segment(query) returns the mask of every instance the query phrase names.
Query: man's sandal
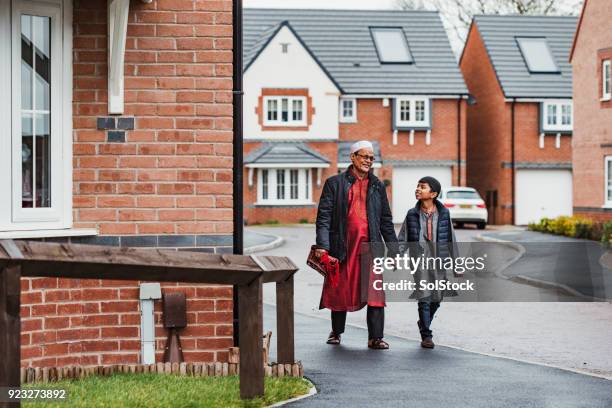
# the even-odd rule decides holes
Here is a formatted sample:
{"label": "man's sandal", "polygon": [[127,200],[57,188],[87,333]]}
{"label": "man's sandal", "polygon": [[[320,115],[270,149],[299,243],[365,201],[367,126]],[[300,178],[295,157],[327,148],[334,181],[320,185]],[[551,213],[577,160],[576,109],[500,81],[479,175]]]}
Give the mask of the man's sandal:
{"label": "man's sandal", "polygon": [[341,341],[341,335],[339,334],[335,334],[334,332],[330,332],[329,336],[326,343],[332,345],[339,345]]}
{"label": "man's sandal", "polygon": [[378,350],[384,350],[389,349],[389,344],[386,342],[381,338],[376,338],[378,339],[372,339],[368,341],[368,348]]}

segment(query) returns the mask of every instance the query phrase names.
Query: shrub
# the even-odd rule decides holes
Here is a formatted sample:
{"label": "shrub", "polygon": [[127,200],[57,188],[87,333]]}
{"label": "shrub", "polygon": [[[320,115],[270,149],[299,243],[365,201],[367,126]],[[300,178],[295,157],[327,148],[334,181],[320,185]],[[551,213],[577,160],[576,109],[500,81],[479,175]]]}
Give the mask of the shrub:
{"label": "shrub", "polygon": [[612,221],[609,221],[602,224],[602,235],[600,239],[603,244],[606,245],[611,245],[612,243]]}
{"label": "shrub", "polygon": [[279,221],[274,219],[270,219],[272,220],[268,220],[264,223],[269,225],[271,225],[269,224],[274,225],[279,224]]}
{"label": "shrub", "polygon": [[306,224],[310,223],[308,219],[306,218],[301,218],[299,221],[300,224]]}
{"label": "shrub", "polygon": [[566,236],[570,237],[600,241],[604,244],[612,245],[612,221],[602,223],[578,216],[561,216],[554,219],[550,219],[545,217],[541,219],[539,223],[530,223],[527,230]]}

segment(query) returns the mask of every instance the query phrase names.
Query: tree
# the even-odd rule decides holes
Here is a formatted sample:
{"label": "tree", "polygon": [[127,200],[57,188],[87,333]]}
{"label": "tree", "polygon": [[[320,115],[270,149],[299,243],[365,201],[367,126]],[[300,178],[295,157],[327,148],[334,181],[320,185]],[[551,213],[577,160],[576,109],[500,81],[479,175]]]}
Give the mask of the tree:
{"label": "tree", "polygon": [[396,0],[397,7],[406,10],[438,10],[451,39],[455,49],[461,46],[465,41],[473,15],[484,14],[561,15],[575,15],[579,13],[582,0]]}

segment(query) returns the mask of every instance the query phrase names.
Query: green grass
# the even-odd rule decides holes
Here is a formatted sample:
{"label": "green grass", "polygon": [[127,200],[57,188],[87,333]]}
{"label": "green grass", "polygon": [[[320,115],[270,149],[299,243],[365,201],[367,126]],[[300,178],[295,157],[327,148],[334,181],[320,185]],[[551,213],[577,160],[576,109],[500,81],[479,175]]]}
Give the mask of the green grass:
{"label": "green grass", "polygon": [[116,374],[109,377],[90,377],[80,380],[66,380],[48,384],[29,384],[23,388],[42,388],[67,389],[68,401],[44,403],[37,402],[21,404],[22,406],[35,408],[52,407],[66,408],[71,407],[144,407],[148,408],[159,407],[263,407],[307,393],[312,385],[302,378],[265,378],[265,397],[244,401],[239,398],[239,376],[219,377],[184,377],[172,375],[144,374]]}

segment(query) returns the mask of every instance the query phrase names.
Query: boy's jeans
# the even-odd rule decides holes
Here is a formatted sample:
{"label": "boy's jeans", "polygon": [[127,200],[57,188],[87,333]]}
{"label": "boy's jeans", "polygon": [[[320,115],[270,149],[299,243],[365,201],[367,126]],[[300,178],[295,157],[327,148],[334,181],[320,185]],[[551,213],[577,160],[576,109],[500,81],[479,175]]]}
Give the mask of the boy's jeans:
{"label": "boy's jeans", "polygon": [[429,338],[433,337],[432,332],[430,329],[430,326],[434,316],[440,305],[440,302],[432,302],[430,297],[422,299],[418,302],[418,311],[420,323],[420,332],[422,339]]}

